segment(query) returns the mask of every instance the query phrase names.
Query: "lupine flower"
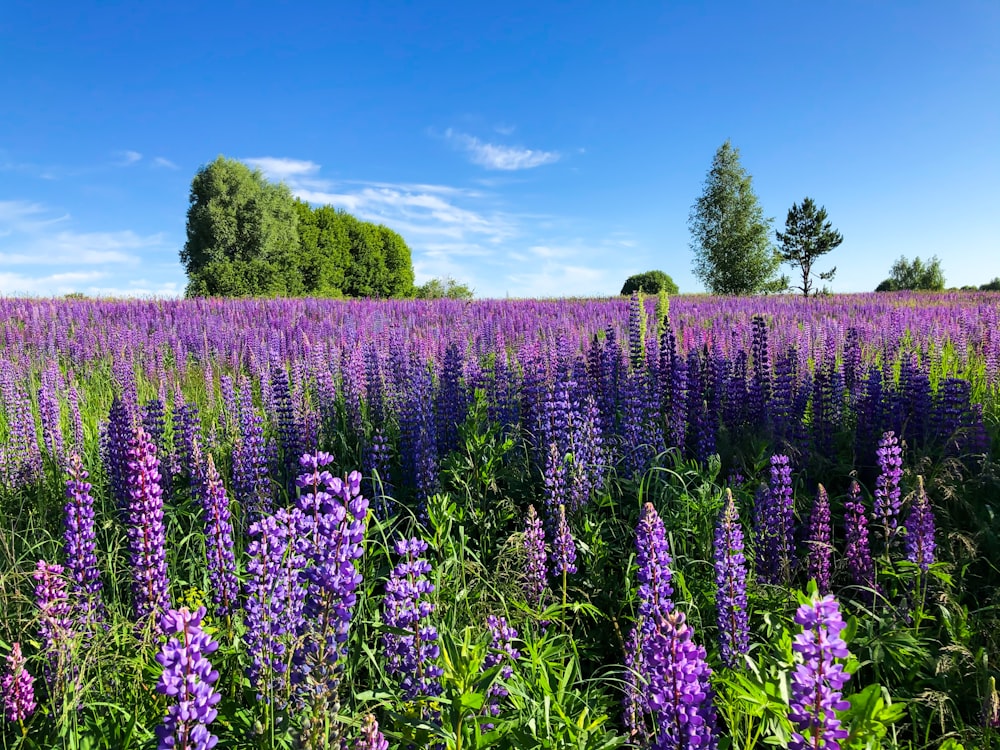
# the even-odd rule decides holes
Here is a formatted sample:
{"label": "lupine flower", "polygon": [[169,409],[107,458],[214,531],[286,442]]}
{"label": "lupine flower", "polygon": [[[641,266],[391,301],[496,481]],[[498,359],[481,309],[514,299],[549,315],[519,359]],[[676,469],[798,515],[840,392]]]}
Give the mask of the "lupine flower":
{"label": "lupine flower", "polygon": [[[498,678],[488,689],[487,704],[487,709],[491,716],[498,716],[500,712],[500,700],[508,696],[508,690],[500,680],[509,680],[513,674],[512,662],[520,658],[520,653],[513,645],[513,641],[517,639],[519,633],[508,624],[505,618],[489,615],[487,619],[487,625],[491,634],[491,651],[484,660],[484,669],[489,669],[502,664]],[[493,725],[483,726],[488,730]]]}
{"label": "lupine flower", "polygon": [[906,556],[909,561],[918,565],[923,572],[927,571],[935,558],[935,523],[934,514],[924,486],[923,477],[918,475],[918,490],[909,515],[905,523],[906,534],[905,543]]}
{"label": "lupine flower", "polygon": [[367,714],[363,720],[360,735],[353,745],[352,750],[388,750],[389,744],[381,732],[377,721],[373,714]]}
{"label": "lupine flower", "polygon": [[67,677],[67,673],[72,669],[71,661],[72,641],[74,635],[73,608],[67,593],[66,580],[63,576],[63,567],[57,564],[49,564],[43,560],[39,560],[33,577],[36,582],[35,589],[35,602],[40,614],[39,623],[39,634],[43,644],[43,652],[47,658],[46,677],[48,684],[53,685]]}
{"label": "lupine flower", "polygon": [[64,546],[68,571],[73,582],[73,593],[78,602],[81,618],[84,624],[104,621],[104,607],[100,597],[101,588],[100,571],[97,566],[93,502],[87,471],[83,468],[81,456],[73,452],[68,461],[68,476],[66,491]]}
{"label": "lupine flower", "polygon": [[576,560],[576,546],[570,529],[566,519],[565,506],[560,505],[558,511],[558,520],[555,537],[552,546],[552,574],[557,577],[577,573]]}
{"label": "lupine flower", "polygon": [[685,614],[676,610],[663,617],[647,638],[643,646],[643,652],[649,709],[655,718],[651,748],[658,750],[689,750],[695,748],[714,748],[716,743],[716,718],[709,681],[711,671],[705,659],[705,649],[692,640],[692,630],[685,622]]}
{"label": "lupine flower", "polygon": [[717,590],[717,618],[721,656],[724,664],[729,667],[735,667],[739,659],[749,649],[748,608],[746,589],[747,568],[744,553],[743,533],[737,508],[731,490],[726,488],[726,501],[716,529],[714,553]]}
{"label": "lupine flower", "polygon": [[30,717],[37,707],[34,694],[33,678],[26,666],[26,660],[22,653],[20,643],[16,642],[12,646],[10,654],[6,657],[7,669],[0,680],[0,691],[3,697],[5,717],[12,722],[21,722]]}
{"label": "lupine flower", "polygon": [[[337,661],[343,657],[358,587],[363,580],[355,564],[362,555],[368,500],[360,493],[361,475],[355,471],[344,478],[334,477],[322,468],[333,461],[331,454],[318,452],[301,456],[300,466],[308,471],[299,475],[295,484],[307,491],[299,496],[298,505],[305,523],[303,543],[299,546],[308,559],[304,575],[309,588],[301,645],[295,659],[316,707],[315,701],[336,701],[341,668]],[[326,712],[335,712],[337,707],[326,704]]]}
{"label": "lupine flower", "polygon": [[[845,557],[852,581],[857,586],[874,589],[875,585],[875,570],[869,543],[868,523],[866,511],[861,498],[861,489],[857,482],[852,480],[850,488],[850,496],[845,505],[845,526],[846,544]],[[872,591],[863,591],[861,599],[870,603],[873,597]]]}
{"label": "lupine flower", "polygon": [[124,509],[128,503],[128,451],[133,429],[131,416],[127,407],[119,397],[115,396],[112,402],[101,452],[104,465],[111,487],[111,492],[117,507]]}
{"label": "lupine flower", "polygon": [[272,495],[269,474],[267,447],[264,439],[263,419],[254,407],[252,390],[248,382],[241,387],[239,416],[240,422],[236,444],[233,450],[232,465],[233,488],[237,502],[243,509],[248,526],[271,512]]}
{"label": "lupine flower", "polygon": [[193,613],[186,607],[179,610],[169,610],[160,618],[160,629],[170,637],[155,659],[164,668],[156,686],[157,692],[177,701],[168,708],[164,723],[155,731],[159,740],[158,750],[211,750],[218,742],[218,738],[210,733],[206,727],[217,717],[216,707],[222,696],[211,686],[218,680],[219,674],[213,667],[207,656],[217,650],[219,644],[200,628],[206,611],[203,606]]}
{"label": "lupine flower", "polygon": [[835,712],[849,709],[849,702],[842,700],[841,689],[851,677],[836,660],[849,658],[849,652],[846,645],[839,635],[845,626],[837,601],[831,594],[811,603],[800,606],[794,619],[804,630],[794,638],[793,649],[798,655],[798,663],[792,675],[791,684],[790,718],[796,729],[789,744],[790,750],[805,750],[819,748],[839,750],[841,740],[848,736]]}
{"label": "lupine flower", "polygon": [[779,454],[771,457],[770,483],[767,489],[757,495],[756,521],[757,571],[762,582],[774,584],[790,581],[792,557],[794,547],[794,505],[790,462],[787,456]]}
{"label": "lupine flower", "polygon": [[532,504],[528,510],[524,539],[524,548],[526,556],[526,590],[528,602],[539,607],[547,584],[547,556],[545,546],[545,535],[541,520],[538,516]]}
{"label": "lupine flower", "polygon": [[414,700],[421,696],[433,697],[441,694],[440,676],[444,672],[436,663],[439,656],[437,629],[425,622],[434,610],[434,605],[425,599],[435,588],[427,577],[431,570],[430,564],[419,556],[427,550],[427,544],[419,539],[397,540],[394,546],[396,553],[404,558],[393,570],[386,587],[384,603],[384,622],[389,627],[405,631],[405,635],[388,632],[383,635],[383,646],[386,654],[387,672],[398,680],[404,700]]}
{"label": "lupine flower", "polygon": [[233,614],[237,604],[239,585],[236,575],[236,563],[234,550],[233,531],[229,503],[224,484],[216,469],[213,457],[209,453],[204,468],[198,471],[198,480],[204,484],[198,493],[205,519],[206,554],[212,599],[220,616],[227,617]]}
{"label": "lupine flower", "polygon": [[895,433],[890,431],[884,433],[879,443],[877,457],[880,473],[876,481],[874,496],[874,514],[881,526],[886,552],[891,545],[896,532],[901,505],[902,451]]}
{"label": "lupine flower", "polygon": [[820,483],[810,519],[807,568],[809,578],[815,580],[820,594],[830,594],[832,557],[833,549],[829,499],[826,489]]}
{"label": "lupine flower", "polygon": [[303,619],[307,590],[306,583],[301,574],[305,566],[305,556],[299,551],[297,543],[305,528],[301,510],[282,508],[275,515],[266,517],[250,525],[245,606],[247,631],[245,639],[252,662],[247,671],[251,684],[262,699],[273,700],[282,706],[287,695],[288,681],[285,677],[292,647]]}
{"label": "lupine flower", "polygon": [[155,447],[142,427],[134,431],[129,444],[127,468],[128,524],[127,531],[133,580],[132,585],[136,618],[142,624],[150,622],[157,628],[157,616],[169,608],[168,581],[166,563],[161,477]]}

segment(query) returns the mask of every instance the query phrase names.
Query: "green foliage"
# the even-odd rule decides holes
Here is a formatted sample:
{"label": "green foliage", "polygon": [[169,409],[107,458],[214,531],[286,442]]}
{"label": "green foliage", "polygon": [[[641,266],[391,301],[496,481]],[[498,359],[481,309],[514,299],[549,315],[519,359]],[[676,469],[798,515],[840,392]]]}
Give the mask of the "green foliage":
{"label": "green foliage", "polygon": [[624,282],[620,295],[628,295],[638,291],[644,294],[653,295],[664,292],[670,295],[677,295],[679,290],[676,284],[668,274],[659,270],[653,270],[631,276]]}
{"label": "green foliage", "polygon": [[286,186],[269,183],[261,173],[238,161],[221,157],[199,170],[192,183],[187,225],[187,241],[180,255],[188,276],[187,296],[288,296],[401,298],[413,295],[413,271],[410,249],[400,235],[385,226],[364,222],[331,206],[312,207],[307,203],[294,199]]}
{"label": "green foliage", "polygon": [[294,201],[286,186],[270,184],[258,170],[252,170],[241,162],[221,157],[201,168],[192,182],[187,219],[187,240],[180,255],[189,279],[187,295],[262,296],[293,295],[304,293],[304,284],[294,256],[299,242]]}
{"label": "green foliage", "polygon": [[475,291],[467,285],[456,280],[449,276],[433,278],[415,289],[415,296],[419,299],[439,299],[444,298],[451,299],[472,300]]}
{"label": "green foliage", "polygon": [[981,291],[1000,291],[1000,277],[995,277],[990,281],[980,286],[979,289]]}
{"label": "green foliage", "polygon": [[940,260],[935,255],[925,264],[918,256],[911,262],[902,255],[893,265],[890,271],[890,276],[876,287],[875,292],[898,291],[942,291],[945,287],[945,279]]}
{"label": "green foliage", "polygon": [[[825,207],[818,208],[812,198],[806,197],[801,205],[793,204],[787,215],[785,232],[776,232],[776,237],[780,245],[779,252],[783,261],[797,268],[802,277],[802,285],[795,287],[806,297],[815,292],[811,280],[813,264],[817,258],[838,247],[843,241],[843,236],[832,228],[832,224],[828,221]],[[832,280],[836,272],[835,268],[818,274],[819,278],[825,281]]]}
{"label": "green foliage", "polygon": [[751,183],[752,179],[740,163],[738,150],[727,140],[717,151],[705,182],[703,192],[692,207],[689,219],[694,255],[694,273],[712,294],[745,295],[779,291],[787,287],[787,278],[777,276],[781,260],[770,241],[771,219],[765,217]]}

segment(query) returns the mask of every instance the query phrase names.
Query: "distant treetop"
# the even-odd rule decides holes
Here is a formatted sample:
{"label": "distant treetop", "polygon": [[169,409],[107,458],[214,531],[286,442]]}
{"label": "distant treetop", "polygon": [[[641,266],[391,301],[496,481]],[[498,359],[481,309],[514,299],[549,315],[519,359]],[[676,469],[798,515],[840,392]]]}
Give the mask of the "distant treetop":
{"label": "distant treetop", "polygon": [[669,275],[660,270],[653,270],[630,276],[625,282],[620,293],[622,295],[629,295],[637,291],[650,295],[655,295],[662,291],[670,295],[677,295],[679,291],[676,284]]}

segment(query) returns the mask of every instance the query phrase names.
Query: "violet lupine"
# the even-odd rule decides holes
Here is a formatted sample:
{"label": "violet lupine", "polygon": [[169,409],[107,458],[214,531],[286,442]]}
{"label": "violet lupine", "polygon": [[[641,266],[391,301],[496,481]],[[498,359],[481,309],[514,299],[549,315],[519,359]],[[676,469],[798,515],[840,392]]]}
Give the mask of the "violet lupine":
{"label": "violet lupine", "polygon": [[846,539],[845,558],[852,581],[855,585],[866,589],[861,596],[862,600],[871,604],[875,587],[875,569],[870,547],[867,514],[861,496],[861,489],[858,482],[851,480],[849,499],[845,503],[845,535]]}
{"label": "violet lupine", "polygon": [[232,473],[234,494],[239,505],[243,509],[247,527],[271,512],[272,497],[271,482],[269,477],[268,454],[265,440],[263,419],[254,407],[252,390],[248,382],[241,386],[239,415],[240,423],[232,458]]}
{"label": "violet lupine", "polygon": [[779,454],[771,457],[770,485],[757,495],[756,520],[756,563],[759,579],[765,583],[776,584],[789,581],[791,576],[792,555],[794,548],[794,505],[790,461],[786,455]]}
{"label": "violet lupine", "polygon": [[440,652],[437,643],[438,635],[436,629],[425,622],[434,610],[434,605],[425,598],[435,589],[426,576],[431,572],[431,565],[419,556],[427,550],[427,544],[419,539],[396,540],[394,547],[396,554],[404,558],[393,570],[386,587],[384,603],[384,621],[387,626],[406,633],[386,632],[382,639],[387,661],[387,672],[398,680],[403,699],[409,701],[422,696],[433,697],[441,694],[440,677],[444,672],[436,663]]}
{"label": "violet lupine", "polygon": [[205,533],[207,564],[212,599],[220,616],[229,618],[238,607],[239,584],[237,578],[231,515],[225,487],[215,465],[213,457],[209,454],[203,470],[197,470],[198,478],[204,485],[197,493],[202,505],[205,521]]}
{"label": "violet lupine", "polygon": [[715,532],[714,558],[717,589],[717,618],[721,659],[727,667],[735,667],[749,648],[748,605],[746,590],[747,566],[744,551],[744,539],[738,511],[731,490],[726,488],[726,501]]}
{"label": "violet lupine", "polygon": [[27,668],[19,641],[12,645],[11,651],[6,658],[7,664],[7,669],[0,680],[0,693],[3,697],[4,711],[7,720],[13,722],[22,722],[33,714],[37,706],[34,694],[34,680]]}
{"label": "violet lupine", "polygon": [[247,629],[245,640],[251,659],[247,672],[252,686],[262,700],[284,706],[289,694],[290,680],[286,677],[292,648],[303,620],[307,588],[302,576],[306,561],[297,544],[304,528],[304,520],[300,509],[283,509],[250,525],[249,536],[245,611]]}
{"label": "violet lupine", "polygon": [[150,623],[154,629],[158,627],[158,615],[170,608],[165,548],[165,530],[163,522],[163,504],[158,461],[155,448],[144,429],[140,427],[133,432],[128,448],[126,491],[128,499],[128,522],[127,529],[132,575],[132,587],[136,617],[140,624]]}
{"label": "violet lupine", "polygon": [[540,606],[547,584],[547,556],[545,546],[545,535],[541,520],[538,516],[532,504],[528,509],[524,538],[524,549],[526,557],[526,594],[528,602],[535,606]]}
{"label": "violet lupine", "polygon": [[565,599],[565,586],[566,576],[577,573],[576,560],[576,546],[566,518],[565,506],[560,505],[558,509],[558,516],[552,548],[552,575],[563,578],[563,595]]}
{"label": "violet lupine", "polygon": [[73,453],[68,460],[66,492],[64,546],[68,571],[73,582],[73,594],[76,599],[84,625],[104,621],[105,612],[100,593],[102,588],[96,555],[95,518],[91,493],[92,485],[87,481],[89,474],[84,468],[79,453]]}
{"label": "violet lupine", "polygon": [[[504,617],[489,615],[487,619],[487,625],[491,634],[491,651],[484,660],[484,669],[489,669],[497,666],[501,667],[497,680],[492,683],[487,692],[487,700],[486,709],[491,716],[495,717],[500,715],[500,700],[508,696],[509,692],[501,680],[509,680],[513,674],[513,668],[512,663],[520,658],[520,652],[513,646],[513,642],[518,638],[518,631],[510,626]],[[490,730],[493,725],[484,725],[484,729]]]}
{"label": "violet lupine", "polygon": [[675,609],[660,620],[643,644],[643,659],[648,686],[646,692],[649,709],[654,718],[653,738],[650,747],[654,750],[688,750],[717,747],[716,718],[709,681],[711,670],[706,661],[705,649],[694,642],[692,629],[686,624],[684,614]]}
{"label": "violet lupine", "polygon": [[377,721],[373,714],[367,714],[363,720],[360,734],[353,745],[351,750],[388,750],[389,743],[381,732]]}
{"label": "violet lupine", "polygon": [[155,658],[163,668],[155,691],[177,701],[168,708],[162,725],[157,728],[158,750],[211,750],[218,742],[218,738],[209,732],[208,727],[217,717],[216,707],[222,696],[212,686],[220,676],[207,657],[218,649],[218,644],[200,626],[207,610],[203,606],[193,613],[186,607],[179,610],[170,610],[161,615],[159,627],[170,637]]}
{"label": "violet lupine", "polygon": [[877,457],[880,473],[876,481],[874,496],[874,515],[881,526],[886,554],[888,552],[896,533],[901,505],[902,451],[895,433],[890,431],[883,434],[878,446]]}
{"label": "violet lupine", "polygon": [[808,542],[807,565],[807,575],[816,582],[819,594],[830,594],[832,559],[833,553],[831,520],[829,499],[826,489],[820,483],[811,515]]}
{"label": "violet lupine", "polygon": [[922,572],[927,572],[935,559],[935,522],[934,513],[925,489],[922,475],[918,477],[918,490],[905,525],[906,532],[905,547],[907,560],[919,566]]}
{"label": "violet lupine", "polygon": [[390,513],[389,503],[393,491],[391,482],[390,465],[391,458],[389,444],[381,427],[376,427],[366,451],[364,471],[367,478],[366,482],[367,490],[371,497],[376,515],[383,520],[388,517]]}
{"label": "violet lupine", "polygon": [[322,701],[325,713],[336,713],[340,706],[336,703],[341,671],[340,659],[344,657],[351,619],[362,577],[355,563],[362,556],[368,501],[360,492],[361,476],[356,470],[344,478],[334,477],[323,468],[333,462],[330,454],[319,452],[301,456],[300,466],[307,471],[299,475],[295,483],[306,491],[297,499],[305,524],[301,548],[308,560],[304,575],[309,587],[305,623],[296,660],[298,668],[297,677],[302,677],[307,691],[311,693],[314,709],[319,709]]}
{"label": "violet lupine", "polygon": [[648,716],[651,710],[640,682],[648,677],[645,659],[646,643],[673,608],[671,558],[665,527],[661,518],[651,503],[645,503],[637,527],[635,540],[638,567],[637,576],[639,582],[637,620],[629,634],[628,669],[623,707],[627,726],[633,739],[641,742],[649,735]]}
{"label": "violet lupine", "polygon": [[794,619],[804,630],[793,639],[793,650],[798,656],[797,665],[791,679],[790,719],[795,727],[789,746],[790,750],[805,750],[812,749],[839,750],[841,740],[848,736],[835,712],[849,709],[849,703],[843,700],[841,690],[850,678],[839,659],[847,659],[850,654],[840,634],[845,626],[837,600],[830,594],[799,607]]}
{"label": "violet lupine", "polygon": [[42,649],[47,661],[45,669],[46,680],[52,688],[69,677],[73,668],[71,662],[74,634],[73,607],[69,597],[63,567],[57,564],[50,564],[43,560],[39,560],[33,577],[36,583],[34,592],[36,605],[39,611],[39,635],[42,641]]}
{"label": "violet lupine", "polygon": [[106,473],[110,482],[112,495],[118,508],[124,509],[128,503],[128,451],[133,429],[132,417],[125,403],[116,394],[111,405],[101,453]]}

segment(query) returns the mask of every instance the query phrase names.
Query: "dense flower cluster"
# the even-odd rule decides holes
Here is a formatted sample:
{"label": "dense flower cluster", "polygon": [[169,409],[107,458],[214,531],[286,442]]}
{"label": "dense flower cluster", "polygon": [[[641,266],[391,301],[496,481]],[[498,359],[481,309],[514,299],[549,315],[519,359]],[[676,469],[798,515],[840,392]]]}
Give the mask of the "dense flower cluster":
{"label": "dense flower cluster", "polygon": [[934,513],[924,486],[923,476],[918,478],[918,490],[905,524],[906,533],[905,546],[907,560],[918,565],[922,571],[926,572],[934,562],[936,545],[935,538],[935,524]]}
{"label": "dense flower cluster", "polygon": [[758,493],[756,506],[757,571],[761,582],[774,584],[790,581],[794,549],[794,507],[790,461],[787,455],[772,455],[769,486]]}
{"label": "dense flower cluster", "polygon": [[748,607],[746,590],[747,570],[742,529],[738,512],[731,490],[726,488],[726,502],[717,525],[715,535],[714,554],[717,591],[717,619],[721,657],[725,666],[734,667],[749,648]]}
{"label": "dense flower cluster", "polygon": [[203,606],[193,613],[187,608],[168,611],[161,616],[160,628],[169,638],[155,658],[163,669],[155,689],[174,701],[169,707],[163,724],[157,728],[158,750],[211,750],[218,742],[218,738],[209,732],[208,727],[217,717],[216,707],[222,696],[212,687],[220,675],[206,657],[218,649],[218,644],[200,627],[206,611]]}
{"label": "dense flower cluster", "polygon": [[491,636],[490,652],[484,660],[484,668],[489,669],[497,666],[501,667],[497,680],[489,686],[486,709],[494,717],[500,714],[500,699],[507,697],[509,693],[503,682],[510,679],[514,673],[512,663],[520,658],[520,652],[514,647],[513,643],[518,637],[518,631],[510,626],[505,618],[493,615],[489,615],[486,620]]}
{"label": "dense flower cluster", "polygon": [[830,593],[833,549],[832,540],[832,530],[829,499],[826,489],[820,483],[812,511],[809,530],[807,571],[808,577],[816,581],[818,589],[821,594]]}
{"label": "dense flower cluster", "polygon": [[0,680],[0,692],[3,698],[4,712],[8,721],[15,722],[23,721],[33,714],[37,706],[34,693],[33,678],[26,666],[26,660],[22,653],[20,642],[16,642],[11,646],[11,651],[6,658],[7,668]]}
{"label": "dense flower cluster", "polygon": [[540,605],[547,583],[547,555],[545,545],[545,535],[541,520],[533,506],[529,506],[524,534],[524,548],[526,559],[526,590],[528,601],[536,606]]}
{"label": "dense flower cluster", "polygon": [[104,620],[104,606],[100,596],[101,588],[100,571],[97,565],[95,531],[94,503],[91,493],[92,485],[87,481],[89,474],[84,468],[79,453],[73,453],[69,458],[67,471],[69,476],[66,487],[64,546],[68,571],[73,582],[73,592],[85,623],[89,624]]}
{"label": "dense flower cluster", "polygon": [[165,547],[165,530],[163,522],[163,505],[159,464],[155,447],[149,440],[148,434],[140,427],[135,430],[130,440],[127,455],[128,536],[135,614],[141,624],[148,622],[157,627],[157,616],[169,608],[168,583]]}
{"label": "dense flower cluster", "polygon": [[71,662],[74,632],[73,607],[67,591],[66,580],[63,576],[64,568],[57,564],[50,564],[43,560],[39,560],[33,577],[35,581],[35,602],[39,612],[39,634],[42,640],[43,652],[47,659],[45,671],[47,683],[52,686],[67,678],[73,669]]}
{"label": "dense flower cluster", "polygon": [[655,718],[654,739],[651,746],[654,750],[692,750],[696,748],[714,748],[716,744],[716,718],[709,681],[711,671],[705,659],[705,649],[692,640],[693,634],[682,612],[675,610],[662,618],[644,643],[643,655],[648,683],[647,692],[649,708]]}
{"label": "dense flower cluster", "polygon": [[367,714],[364,718],[361,729],[360,735],[353,745],[351,750],[388,750],[389,745],[379,728],[378,723],[373,714]]}
{"label": "dense flower cluster", "polygon": [[861,489],[856,481],[851,481],[849,497],[845,504],[846,563],[853,583],[868,590],[862,593],[862,599],[871,603],[875,586],[875,569],[870,547],[867,513],[861,497]]}
{"label": "dense flower cluster", "polygon": [[558,509],[557,522],[555,528],[555,534],[552,545],[552,572],[555,577],[563,577],[577,572],[576,561],[576,546],[566,518],[565,505],[560,505]]}
{"label": "dense flower cluster", "polygon": [[848,736],[835,712],[845,710],[850,706],[842,699],[841,689],[851,677],[837,660],[847,658],[849,654],[846,644],[839,636],[845,625],[841,616],[837,600],[830,594],[817,601],[798,607],[794,620],[804,630],[794,638],[793,648],[799,659],[791,680],[790,718],[796,728],[789,746],[791,750],[806,750],[810,749],[839,750],[841,740]]}
{"label": "dense flower cluster", "polygon": [[213,457],[209,454],[203,468],[198,471],[201,488],[198,493],[205,519],[206,554],[212,599],[220,616],[227,617],[233,614],[238,604],[239,583],[236,574],[232,519],[225,487],[215,465]]}
{"label": "dense flower cluster", "polygon": [[440,653],[437,630],[426,622],[435,606],[425,598],[435,589],[426,576],[431,572],[431,565],[419,556],[427,550],[427,544],[419,538],[397,540],[394,546],[396,554],[404,559],[396,565],[387,584],[384,602],[384,620],[386,625],[406,633],[387,632],[383,636],[383,645],[387,662],[387,671],[399,681],[402,696],[407,701],[423,696],[438,696],[442,690],[439,679],[443,671],[436,663]]}
{"label": "dense flower cluster", "polygon": [[902,451],[895,433],[890,431],[883,434],[878,447],[877,458],[880,471],[874,493],[874,514],[881,527],[883,542],[887,550],[891,546],[896,533],[901,505]]}

